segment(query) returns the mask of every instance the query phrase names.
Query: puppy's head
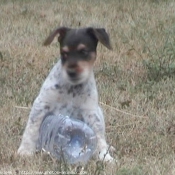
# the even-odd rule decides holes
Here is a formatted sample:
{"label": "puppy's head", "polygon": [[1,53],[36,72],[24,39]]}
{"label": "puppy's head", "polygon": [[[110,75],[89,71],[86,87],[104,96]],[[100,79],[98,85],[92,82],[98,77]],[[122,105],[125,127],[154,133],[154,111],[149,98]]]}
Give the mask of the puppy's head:
{"label": "puppy's head", "polygon": [[45,41],[44,44],[46,46],[50,44],[52,42],[56,35],[60,35],[58,37],[58,41],[60,44],[61,61],[63,69],[63,74],[65,79],[66,79],[72,84],[79,84],[85,82],[89,77],[92,71],[92,68],[96,58],[96,48],[99,40],[103,45],[109,49],[112,49],[110,43],[109,37],[104,28],[91,28],[73,29],[64,27],[60,27],[53,31],[48,37]]}

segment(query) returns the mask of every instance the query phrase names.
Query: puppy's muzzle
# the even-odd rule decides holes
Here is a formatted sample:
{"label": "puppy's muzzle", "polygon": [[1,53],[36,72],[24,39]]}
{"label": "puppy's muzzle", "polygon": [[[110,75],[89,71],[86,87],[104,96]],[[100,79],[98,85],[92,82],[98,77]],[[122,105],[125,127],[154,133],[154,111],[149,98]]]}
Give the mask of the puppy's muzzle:
{"label": "puppy's muzzle", "polygon": [[67,74],[70,80],[72,81],[76,81],[80,79],[80,69],[77,63],[70,63],[68,66],[66,72],[67,70]]}
{"label": "puppy's muzzle", "polygon": [[73,70],[69,69],[68,68],[67,73],[69,77],[69,78],[73,80],[73,79],[77,79],[78,77],[78,72],[77,74],[76,70]]}

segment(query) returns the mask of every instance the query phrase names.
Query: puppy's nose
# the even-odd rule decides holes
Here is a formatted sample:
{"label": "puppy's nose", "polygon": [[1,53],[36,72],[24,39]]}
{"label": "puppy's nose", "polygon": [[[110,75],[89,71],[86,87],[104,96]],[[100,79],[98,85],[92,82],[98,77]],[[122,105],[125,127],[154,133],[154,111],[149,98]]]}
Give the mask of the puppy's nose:
{"label": "puppy's nose", "polygon": [[67,73],[70,78],[76,78],[77,76],[77,75],[76,71],[72,71],[68,70]]}
{"label": "puppy's nose", "polygon": [[78,74],[77,69],[78,66],[76,62],[71,62],[73,63],[69,63],[67,71],[68,76],[73,79],[77,77]]}

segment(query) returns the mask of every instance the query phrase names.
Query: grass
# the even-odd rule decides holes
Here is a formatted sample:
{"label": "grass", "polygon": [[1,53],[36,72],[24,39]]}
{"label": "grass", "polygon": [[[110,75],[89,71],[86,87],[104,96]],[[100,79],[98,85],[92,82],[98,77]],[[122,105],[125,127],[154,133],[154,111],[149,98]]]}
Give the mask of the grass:
{"label": "grass", "polygon": [[[35,0],[5,0],[0,1],[0,69],[0,174],[23,174],[27,173],[37,174],[41,173],[50,174],[97,174],[126,175],[175,175],[175,110],[174,106],[175,102],[175,37],[175,2],[172,0],[147,0],[143,1],[133,0],[111,0],[107,1],[103,0],[92,1],[68,0]],[[43,47],[42,43],[51,30],[58,26],[64,26],[73,27],[82,27],[86,26],[103,27],[109,32],[114,51],[109,51],[101,45],[98,46],[98,58],[94,67],[99,93],[100,102],[105,114],[107,138],[108,142],[114,146],[117,150],[114,156],[118,159],[118,163],[114,167],[92,160],[85,166],[83,172],[78,173],[79,166],[69,166],[54,160],[49,156],[38,154],[31,158],[23,159],[15,154],[20,143],[22,134],[26,124],[33,101],[37,95],[42,83],[47,75],[49,71],[57,60],[59,53],[58,45],[55,41],[50,47]]]}

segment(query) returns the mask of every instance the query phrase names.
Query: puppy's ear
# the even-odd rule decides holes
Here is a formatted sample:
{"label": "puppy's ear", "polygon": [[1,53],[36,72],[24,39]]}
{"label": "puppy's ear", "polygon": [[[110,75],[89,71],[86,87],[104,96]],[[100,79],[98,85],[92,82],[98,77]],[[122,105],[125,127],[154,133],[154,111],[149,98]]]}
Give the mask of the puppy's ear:
{"label": "puppy's ear", "polygon": [[112,48],[110,42],[109,36],[104,28],[88,28],[88,33],[92,35],[100,42],[106,47],[111,50],[112,50]]}
{"label": "puppy's ear", "polygon": [[50,34],[46,39],[43,44],[45,46],[50,45],[53,40],[55,37],[55,36],[59,34],[58,40],[60,43],[65,36],[68,30],[70,30],[70,29],[65,27],[61,27],[54,30],[54,31],[50,33]]}

